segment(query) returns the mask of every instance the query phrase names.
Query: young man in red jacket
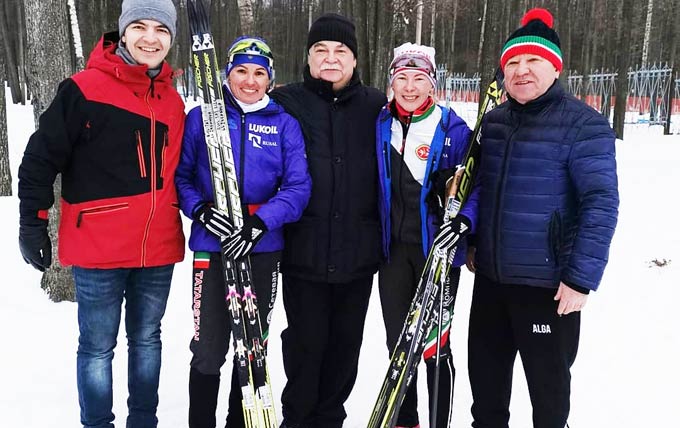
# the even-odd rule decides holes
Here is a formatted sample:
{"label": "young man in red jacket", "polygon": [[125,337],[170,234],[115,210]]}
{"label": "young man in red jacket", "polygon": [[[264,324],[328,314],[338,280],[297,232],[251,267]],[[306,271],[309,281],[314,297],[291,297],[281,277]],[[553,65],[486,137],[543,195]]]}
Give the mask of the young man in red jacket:
{"label": "young man in red jacket", "polygon": [[125,323],[128,340],[128,428],[155,428],[161,355],[160,324],[166,306],[174,264],[184,258],[184,243],[173,175],[179,159],[184,120],[183,103],[171,83],[172,69],[165,60],[176,33],[176,10],[171,0],[124,0],[119,21],[119,33],[106,34],[92,52],[86,69],[63,81],[53,102],[41,116],[38,129],[30,138],[19,171],[20,225],[20,248],[25,261],[42,272],[51,265],[51,245],[47,230],[48,220],[47,211],[54,203],[52,188],[57,173],[62,175],[61,220],[59,230],[59,257],[62,264],[73,266],[80,332],[77,359],[77,380],[82,424],[89,428],[113,427],[112,398],[112,361],[121,315],[121,304],[125,298]]}

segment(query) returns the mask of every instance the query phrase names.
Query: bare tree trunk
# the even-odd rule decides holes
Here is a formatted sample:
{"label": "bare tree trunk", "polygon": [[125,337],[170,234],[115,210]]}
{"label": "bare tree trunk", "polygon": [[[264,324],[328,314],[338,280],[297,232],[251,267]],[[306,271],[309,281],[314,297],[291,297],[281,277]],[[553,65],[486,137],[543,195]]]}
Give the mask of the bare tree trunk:
{"label": "bare tree trunk", "polygon": [[500,40],[498,36],[501,26],[502,14],[499,13],[487,15],[486,10],[502,10],[502,0],[485,0],[484,9],[485,18],[483,18],[484,28],[482,31],[489,36],[482,39],[484,43],[480,42],[480,47],[478,61],[480,64],[479,70],[480,74],[480,86],[479,107],[483,101],[483,96],[489,83],[493,80],[498,64],[501,49]]}
{"label": "bare tree trunk", "polygon": [[435,47],[435,30],[436,4],[436,0],[432,0],[431,5],[431,11],[430,32],[430,46]]}
{"label": "bare tree trunk", "polygon": [[4,51],[2,58],[5,65],[5,75],[11,89],[13,103],[24,103],[24,97],[18,71],[19,67],[12,40],[16,37],[21,37],[21,35],[13,34],[10,30],[10,19],[13,19],[8,12],[10,11],[10,4],[5,1],[0,1],[0,37],[2,40],[2,47]]}
{"label": "bare tree trunk", "polygon": [[680,69],[678,55],[678,51],[680,48],[680,24],[677,19],[678,14],[680,14],[680,1],[674,0],[671,6],[671,17],[676,17],[671,20],[672,30],[670,33],[672,38],[670,45],[670,62],[672,71],[670,77],[671,81],[668,87],[667,100],[668,109],[664,126],[664,135],[670,135],[671,120],[673,104],[673,98],[675,79]]}
{"label": "bare tree trunk", "polygon": [[487,9],[489,0],[484,0],[483,7],[483,11],[481,23],[480,36],[477,59],[476,64],[476,69],[480,71],[481,65],[482,56],[483,48],[485,43],[486,25],[487,13]]}
{"label": "bare tree trunk", "polygon": [[103,9],[102,0],[75,0],[77,14],[84,18],[79,26],[81,44],[83,48],[83,56],[88,57],[100,36],[103,29],[102,24],[102,19]]}
{"label": "bare tree trunk", "polygon": [[647,64],[651,32],[653,8],[653,0],[648,0],[647,9],[647,13],[645,27],[643,46],[642,55],[642,68],[646,68]]}
{"label": "bare tree trunk", "polygon": [[[19,82],[24,92],[21,103],[24,104],[28,98],[27,79],[26,52],[27,38],[25,25],[17,34],[17,42],[16,57],[17,61]],[[16,17],[18,23],[26,23],[25,14],[25,9],[23,0],[13,0],[16,4]]]}
{"label": "bare tree trunk", "polygon": [[375,4],[373,11],[373,18],[375,31],[372,37],[373,41],[371,49],[373,53],[371,61],[372,65],[372,85],[377,88],[384,91],[387,87],[387,67],[391,59],[391,55],[394,44],[394,33],[393,29],[394,23],[394,6],[392,2],[387,2],[383,5]]}
{"label": "bare tree trunk", "polygon": [[252,34],[254,29],[253,8],[252,0],[237,0],[238,4],[240,20],[241,28],[241,32],[248,35]]}
{"label": "bare tree trunk", "polygon": [[[188,68],[189,48],[188,19],[186,9],[186,0],[179,0],[175,2],[177,14],[177,33],[172,48],[169,53],[168,61],[175,69],[184,71]],[[182,73],[180,81],[183,85],[179,93],[188,96],[189,88],[188,76]]]}
{"label": "bare tree trunk", "polygon": [[[6,74],[4,61],[0,61],[0,196],[12,196],[12,180],[9,162],[8,138],[7,131],[7,124],[6,105],[5,88]],[[0,45],[0,60],[4,57],[4,49]]]}
{"label": "bare tree trunk", "polygon": [[[585,33],[583,46],[582,51],[584,56],[582,60],[583,68],[583,73],[586,74],[590,73],[592,68],[592,59],[594,55],[592,55],[592,40],[595,39],[595,31],[586,31]],[[591,24],[595,20],[596,12],[596,2],[592,2],[585,7],[589,7],[589,11],[585,17]]]}
{"label": "bare tree trunk", "polygon": [[83,70],[85,65],[79,26],[78,21],[78,16],[77,11],[75,5],[75,0],[68,0],[69,15],[71,26],[71,33],[74,45],[74,49],[76,58],[76,68],[78,71]]}
{"label": "bare tree trunk", "polygon": [[416,24],[415,44],[421,44],[422,29],[423,7],[423,1],[425,0],[418,0],[416,7],[417,11]]}
{"label": "bare tree trunk", "polygon": [[455,58],[455,40],[457,24],[457,20],[459,0],[453,0],[453,6],[452,29],[451,38],[450,51],[452,60],[451,62],[451,66],[453,69]]}
{"label": "bare tree trunk", "polygon": [[624,129],[628,90],[628,71],[630,64],[630,39],[632,26],[633,6],[634,0],[623,0],[617,12],[617,17],[615,21],[617,26],[616,61],[616,66],[618,70],[618,74],[616,80],[616,87],[613,123],[614,130],[618,138],[624,139]]}
{"label": "bare tree trunk", "polygon": [[511,33],[520,23],[512,19],[513,13],[513,9],[514,1],[507,0],[504,5],[504,16],[506,17],[502,31],[500,36],[507,38]]}
{"label": "bare tree trunk", "polygon": [[367,2],[363,1],[355,1],[353,4],[353,18],[356,28],[359,55],[358,56],[358,68],[361,74],[362,80],[366,85],[373,85],[373,77],[371,74],[371,64],[370,60],[372,55],[369,42],[368,7]]}
{"label": "bare tree trunk", "polygon": [[[39,116],[51,102],[55,95],[58,84],[72,73],[69,47],[67,43],[69,39],[68,17],[65,2],[58,0],[24,0],[26,10],[31,12],[26,14],[28,61],[28,83],[33,99],[34,113],[37,127]],[[52,266],[43,275],[41,284],[53,301],[75,300],[74,286],[70,268],[62,267],[58,261],[57,254],[58,240],[57,229],[60,218],[60,203],[56,202],[49,210],[49,231],[53,246],[52,252],[54,256]],[[61,177],[58,177],[54,185],[55,201],[61,201]],[[50,31],[45,31],[43,23],[49,23]]]}
{"label": "bare tree trunk", "polygon": [[557,22],[556,29],[560,37],[563,63],[565,71],[569,70],[571,57],[571,28],[569,16],[571,12],[570,1],[568,0],[563,0],[558,2],[557,14],[559,21]]}

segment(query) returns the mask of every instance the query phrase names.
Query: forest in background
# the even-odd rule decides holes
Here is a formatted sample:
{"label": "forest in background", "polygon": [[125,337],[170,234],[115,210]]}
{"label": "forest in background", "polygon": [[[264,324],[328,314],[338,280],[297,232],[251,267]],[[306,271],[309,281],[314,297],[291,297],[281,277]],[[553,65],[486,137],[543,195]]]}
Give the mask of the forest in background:
{"label": "forest in background", "polygon": [[[555,16],[555,27],[561,38],[565,69],[585,73],[595,70],[616,70],[653,62],[672,64],[677,56],[680,27],[680,0],[483,0],[203,0],[210,4],[212,27],[222,64],[231,40],[245,32],[265,37],[274,51],[277,84],[299,80],[306,60],[306,35],[309,24],[322,13],[331,11],[350,16],[356,24],[359,47],[359,69],[366,84],[385,89],[386,71],[394,47],[404,42],[416,40],[416,30],[420,27],[421,43],[436,47],[438,63],[445,64],[449,71],[468,74],[479,72],[488,78],[497,64],[499,52],[508,35],[518,27],[522,15],[531,7],[547,7]],[[30,32],[45,32],[46,26],[71,28],[66,0],[3,0],[0,10],[0,35],[3,39],[1,60],[8,65],[8,79],[18,91],[19,82],[27,79]],[[85,59],[103,32],[116,30],[121,0],[68,0],[75,5]],[[175,46],[171,52],[170,61],[175,68],[186,69],[189,56],[189,40],[186,21],[186,0],[174,0],[178,10],[179,24]],[[72,31],[66,31],[67,37],[59,38],[58,32],[46,47],[61,44],[70,51],[71,65],[68,75],[78,69]],[[31,25],[29,12],[38,3],[49,5],[45,21]],[[37,54],[47,56],[54,55],[47,49],[36,49]]]}

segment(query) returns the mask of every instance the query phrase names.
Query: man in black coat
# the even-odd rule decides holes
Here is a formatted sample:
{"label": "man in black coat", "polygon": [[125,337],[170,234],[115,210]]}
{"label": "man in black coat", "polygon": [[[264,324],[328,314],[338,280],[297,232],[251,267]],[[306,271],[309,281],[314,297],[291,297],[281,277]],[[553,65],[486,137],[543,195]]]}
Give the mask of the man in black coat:
{"label": "man in black coat", "polygon": [[357,43],[354,24],[340,14],[324,14],[313,23],[308,36],[308,65],[304,70],[304,81],[273,90],[272,97],[300,122],[305,138],[307,158],[313,185],[311,199],[300,220],[286,227],[282,269],[283,277],[283,296],[288,325],[282,336],[284,365],[288,381],[282,395],[284,421],[281,428],[340,428],[345,417],[344,404],[355,382],[360,348],[373,277],[378,268],[381,252],[378,205],[378,181],[375,145],[375,124],[377,116],[386,99],[380,91],[363,85],[356,70]]}

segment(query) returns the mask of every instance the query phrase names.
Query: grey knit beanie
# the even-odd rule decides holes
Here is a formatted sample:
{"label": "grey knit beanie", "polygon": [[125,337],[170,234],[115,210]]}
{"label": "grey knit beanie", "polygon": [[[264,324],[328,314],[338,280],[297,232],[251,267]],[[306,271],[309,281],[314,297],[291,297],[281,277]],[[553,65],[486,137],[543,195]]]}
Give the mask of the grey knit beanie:
{"label": "grey knit beanie", "polygon": [[175,6],[171,0],[123,0],[121,14],[119,18],[119,36],[123,35],[127,26],[136,21],[147,19],[159,22],[167,27],[171,35],[173,41],[176,33],[176,23],[177,19]]}

